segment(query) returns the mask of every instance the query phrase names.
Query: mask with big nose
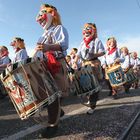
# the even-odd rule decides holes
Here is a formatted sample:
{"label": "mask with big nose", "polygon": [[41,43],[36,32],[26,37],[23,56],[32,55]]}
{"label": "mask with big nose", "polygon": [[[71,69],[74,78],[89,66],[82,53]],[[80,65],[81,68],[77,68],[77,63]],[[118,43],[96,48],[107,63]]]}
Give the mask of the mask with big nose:
{"label": "mask with big nose", "polygon": [[47,13],[47,11],[45,10],[41,10],[38,15],[36,19],[37,22],[42,26],[44,30],[46,30],[50,27],[52,23],[53,17],[51,13]]}

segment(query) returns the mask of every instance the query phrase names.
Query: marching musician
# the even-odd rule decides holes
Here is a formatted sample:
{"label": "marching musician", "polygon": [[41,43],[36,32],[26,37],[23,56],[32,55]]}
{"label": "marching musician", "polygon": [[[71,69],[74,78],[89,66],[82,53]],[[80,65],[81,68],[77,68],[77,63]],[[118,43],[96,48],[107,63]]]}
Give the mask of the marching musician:
{"label": "marching musician", "polygon": [[[68,91],[67,91],[69,87],[69,83],[67,70],[66,63],[65,59],[64,59],[67,54],[68,44],[69,39],[67,30],[66,29],[62,24],[58,10],[54,6],[46,4],[42,4],[44,5],[41,5],[39,13],[36,18],[37,22],[41,25],[44,30],[44,32],[37,43],[36,48],[37,51],[43,51],[43,55],[47,57],[47,65],[50,72],[54,78],[55,82],[57,83],[58,87],[62,92],[62,98],[68,96]],[[53,136],[56,132],[58,127],[59,117],[64,115],[64,112],[60,107],[59,97],[57,97],[57,98],[48,108],[48,124],[47,128],[42,131],[41,136],[42,137],[49,137]],[[54,65],[51,63],[51,59],[53,59],[55,63]]]}
{"label": "marching musician", "polygon": [[9,52],[7,47],[5,46],[0,46],[0,73],[2,73],[5,68],[6,68],[9,63],[11,63],[11,59],[9,57]]}
{"label": "marching musician", "polygon": [[103,58],[102,61],[102,66],[104,70],[105,68],[105,75],[107,76],[105,76],[107,84],[109,87],[110,91],[109,96],[113,96],[114,99],[118,98],[117,97],[117,88],[111,86],[111,83],[110,83],[108,78],[107,75],[106,71],[108,67],[112,67],[114,64],[118,64],[122,61],[123,61],[125,60],[121,60],[120,57],[121,57],[120,50],[117,46],[117,42],[115,38],[113,37],[111,37],[107,39],[107,48],[106,53]]}
{"label": "marching musician", "polygon": [[131,55],[131,62],[133,66],[133,70],[134,72],[137,76],[138,77],[137,80],[133,85],[133,86],[136,90],[138,87],[139,80],[140,70],[140,59],[137,54],[137,52],[132,52]]}
{"label": "marching musician", "polygon": [[[128,48],[124,46],[125,47],[123,47],[119,50],[121,50],[121,58],[124,58],[124,61],[121,62],[121,66],[125,74],[132,66],[130,58],[130,56]],[[132,84],[130,83],[125,83],[124,86],[125,92],[127,93],[131,92],[129,90]]]}
{"label": "marching musician", "polygon": [[28,58],[28,56],[25,46],[24,39],[23,39],[19,37],[15,37],[10,44],[12,47],[13,45],[13,48],[15,52],[15,56],[13,62],[13,63],[18,62],[24,60]]}
{"label": "marching musician", "polygon": [[70,55],[66,55],[66,57],[65,57],[67,62],[70,67],[72,67],[71,55],[70,57]]}
{"label": "marching musician", "polygon": [[80,58],[75,66],[75,60],[77,55],[78,49],[76,48],[72,48],[72,49],[69,55],[71,56],[71,65],[73,69],[79,69],[77,68],[81,67],[81,62]]}
{"label": "marching musician", "polygon": [[[9,65],[11,62],[11,58],[10,60],[9,55],[8,48],[5,46],[0,46],[0,74],[4,71],[8,64]],[[0,95],[0,99],[2,99],[7,95],[2,93],[5,91],[1,91],[2,90],[3,90],[1,87],[2,87],[2,83],[0,80]]]}
{"label": "marching musician", "polygon": [[[88,65],[92,65],[91,66],[93,70],[93,74],[94,73],[98,81],[102,79],[101,64],[100,60],[97,58],[104,55],[105,51],[104,47],[100,39],[98,38],[97,33],[97,29],[96,24],[92,23],[86,23],[84,26],[82,33],[83,33],[83,41],[82,41],[80,46],[78,50],[77,57],[75,60],[75,64],[77,64],[77,62],[80,58],[82,62],[82,66]],[[96,103],[98,99],[98,95],[99,91],[96,91],[98,92],[91,94],[93,95],[89,95],[89,106],[87,113],[89,115],[93,114],[94,110],[96,106]]]}

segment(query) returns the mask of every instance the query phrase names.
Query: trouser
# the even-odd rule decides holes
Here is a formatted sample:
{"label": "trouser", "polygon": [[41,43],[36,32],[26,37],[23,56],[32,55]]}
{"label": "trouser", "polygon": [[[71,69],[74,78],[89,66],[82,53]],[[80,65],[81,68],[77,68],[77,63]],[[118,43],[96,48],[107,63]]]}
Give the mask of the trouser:
{"label": "trouser", "polygon": [[112,87],[109,80],[107,79],[106,78],[106,82],[108,86],[108,88],[109,88],[111,93],[109,93],[113,95],[117,94],[117,87]]}
{"label": "trouser", "polygon": [[127,83],[123,85],[126,92],[129,91],[130,88],[132,84]]}
{"label": "trouser", "polygon": [[0,98],[2,98],[8,95],[6,90],[1,80],[0,81]]}
{"label": "trouser", "polygon": [[[69,83],[68,74],[65,61],[64,59],[59,59],[61,60],[57,60],[62,64],[62,67],[60,69],[59,73],[58,73],[54,75],[53,76],[54,79],[57,85],[59,90],[62,91],[62,97],[67,97],[68,95],[68,91]],[[61,104],[63,98],[61,98],[61,102],[60,101],[60,97],[58,97],[50,106],[49,104],[48,111],[48,122],[50,126],[54,126],[58,124],[60,117]]]}
{"label": "trouser", "polygon": [[59,73],[58,73],[54,75],[53,76],[54,79],[58,87],[58,89],[62,91],[62,97],[64,97],[68,96],[68,90],[70,85],[69,76],[68,78],[68,73],[65,60],[63,59],[59,59],[61,60],[57,60],[62,64],[62,67],[60,69]]}
{"label": "trouser", "polygon": [[93,109],[96,107],[97,99],[98,101],[98,96],[99,92],[95,92],[97,93],[93,93],[93,94],[89,96],[90,108]]}
{"label": "trouser", "polygon": [[135,89],[138,88],[139,83],[139,79],[138,79],[132,84]]}
{"label": "trouser", "polygon": [[58,124],[60,116],[60,101],[59,96],[53,103],[48,106],[48,125],[52,127]]}
{"label": "trouser", "polygon": [[[100,81],[104,78],[103,77],[101,66],[101,62],[98,60],[94,60],[92,61],[88,61],[84,62],[84,65],[91,65],[93,72],[95,77],[98,82],[102,82]],[[98,100],[98,96],[100,91],[96,91],[98,92],[95,92],[91,95],[89,95],[89,105],[91,109],[94,109],[96,106],[96,104]]]}

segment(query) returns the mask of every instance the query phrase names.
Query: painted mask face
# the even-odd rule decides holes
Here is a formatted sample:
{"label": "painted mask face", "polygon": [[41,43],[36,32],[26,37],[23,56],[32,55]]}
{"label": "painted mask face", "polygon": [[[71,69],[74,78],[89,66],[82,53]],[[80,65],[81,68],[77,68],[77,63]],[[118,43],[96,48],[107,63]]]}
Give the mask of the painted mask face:
{"label": "painted mask face", "polygon": [[18,47],[17,48],[18,44],[17,46],[17,40],[14,39],[10,44],[10,46],[12,46],[15,51],[16,51]]}
{"label": "painted mask face", "polygon": [[124,51],[126,50],[122,50],[121,52],[122,56],[126,56],[128,54]]}
{"label": "painted mask face", "polygon": [[84,38],[86,38],[93,37],[95,34],[95,30],[91,25],[87,24],[86,24],[83,30],[83,34]]}
{"label": "painted mask face", "polygon": [[44,30],[49,28],[52,23],[52,21],[53,17],[52,17],[51,13],[47,13],[47,9],[45,8],[46,9],[41,9],[37,17],[36,18],[37,22],[42,26]]}
{"label": "painted mask face", "polygon": [[128,49],[126,47],[123,52],[124,56],[128,55],[129,53]]}
{"label": "painted mask face", "polygon": [[116,46],[115,41],[113,39],[109,39],[111,40],[108,40],[108,46],[111,50],[111,48],[115,48]]}
{"label": "painted mask face", "polygon": [[4,56],[8,56],[8,52],[9,54],[8,50],[3,48],[4,49],[0,50],[0,58]]}
{"label": "painted mask face", "polygon": [[14,38],[12,42],[11,41],[10,46],[13,46],[13,48],[15,51],[16,52],[22,49],[26,49],[25,48],[24,40],[18,37]]}
{"label": "painted mask face", "polygon": [[135,51],[132,55],[135,60],[137,57],[137,53]]}

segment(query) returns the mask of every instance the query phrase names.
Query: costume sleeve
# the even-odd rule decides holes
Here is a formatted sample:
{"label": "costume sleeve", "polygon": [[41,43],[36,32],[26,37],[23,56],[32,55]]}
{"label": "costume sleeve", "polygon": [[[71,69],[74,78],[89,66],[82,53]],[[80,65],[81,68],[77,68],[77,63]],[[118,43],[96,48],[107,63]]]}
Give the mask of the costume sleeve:
{"label": "costume sleeve", "polygon": [[35,57],[42,59],[43,59],[43,52],[41,51],[37,51],[37,54],[36,52]]}
{"label": "costume sleeve", "polygon": [[140,65],[140,59],[138,57],[135,61],[134,59],[134,64],[133,68],[135,69],[139,66],[137,65]]}
{"label": "costume sleeve", "polygon": [[97,39],[95,41],[95,53],[96,53],[104,52],[105,54],[105,49],[103,43],[102,44],[101,40]]}
{"label": "costume sleeve", "polygon": [[59,43],[63,51],[67,50],[68,49],[69,39],[68,33],[66,29],[67,28],[65,28],[61,25],[59,25],[55,33],[55,38],[57,43]]}
{"label": "costume sleeve", "polygon": [[106,59],[105,54],[101,59],[101,66],[107,64],[106,61]]}
{"label": "costume sleeve", "polygon": [[[125,59],[123,56],[124,55],[120,55],[119,53],[118,58],[120,56],[119,60],[120,60],[121,63],[124,63]],[[128,61],[129,63],[129,60]]]}
{"label": "costume sleeve", "polygon": [[130,58],[130,63],[133,67],[135,63],[133,58]]}
{"label": "costume sleeve", "polygon": [[[130,67],[130,59],[128,54],[125,58],[124,56],[124,59],[122,63],[122,68],[126,69]],[[122,59],[123,59],[123,58],[122,57]]]}
{"label": "costume sleeve", "polygon": [[18,61],[24,60],[28,58],[28,57],[27,53],[25,49],[22,49],[19,54],[19,60]]}
{"label": "costume sleeve", "polygon": [[10,61],[9,57],[5,57],[7,58],[3,59],[3,64],[9,64],[10,62]]}
{"label": "costume sleeve", "polygon": [[82,48],[81,50],[82,46],[83,42],[82,42],[79,47],[78,49],[77,56],[80,58],[82,58],[82,53],[81,55]]}

